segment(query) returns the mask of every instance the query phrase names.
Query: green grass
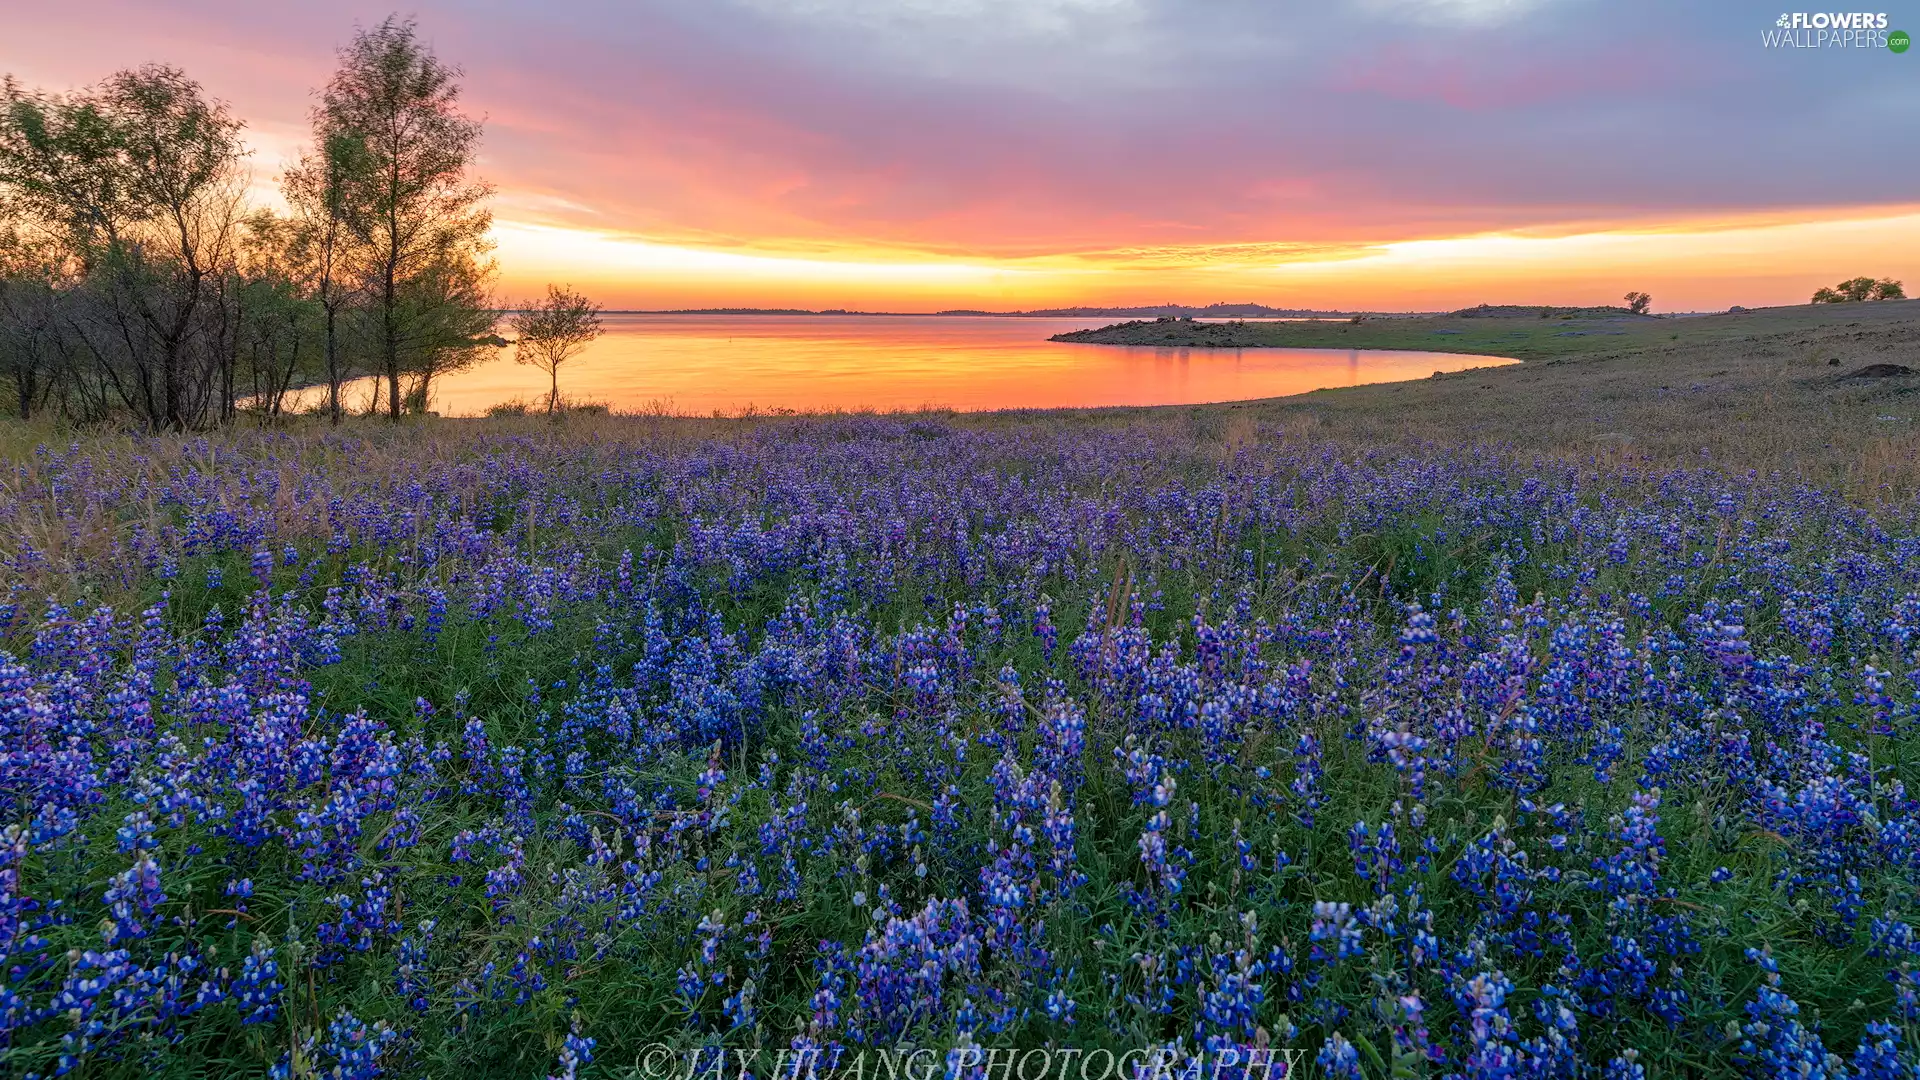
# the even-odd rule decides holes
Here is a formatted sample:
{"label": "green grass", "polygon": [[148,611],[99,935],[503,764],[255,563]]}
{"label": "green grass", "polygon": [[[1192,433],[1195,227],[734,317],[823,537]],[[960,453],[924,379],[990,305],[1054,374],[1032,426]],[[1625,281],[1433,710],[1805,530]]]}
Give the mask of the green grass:
{"label": "green grass", "polygon": [[1359,324],[1341,320],[1198,322],[1190,320],[1138,321],[1059,335],[1053,340],[1086,343],[1205,348],[1256,348],[1273,347],[1413,350],[1498,356],[1531,361],[1587,356],[1657,348],[1672,343],[1684,346],[1739,344],[1786,332],[1823,332],[1843,327],[1879,326],[1920,317],[1920,301],[1884,302],[1754,309],[1736,314],[1660,317],[1617,315],[1516,316],[1365,317]]}
{"label": "green grass", "polygon": [[[580,850],[550,833],[527,839],[528,884],[501,913],[492,910],[473,875],[452,885],[445,840],[500,812],[493,797],[453,795],[428,807],[432,850],[383,860],[406,881],[410,933],[425,913],[437,918],[434,1010],[417,1018],[394,1000],[392,942],[318,972],[307,961],[331,896],[357,883],[300,884],[283,848],[240,851],[193,829],[169,831],[160,852],[180,926],[153,944],[200,942],[232,964],[260,931],[285,947],[287,1011],[270,1031],[209,1018],[181,1046],[88,1066],[97,1075],[221,1075],[259,1069],[343,1009],[410,1028],[408,1075],[543,1076],[574,1017],[600,1042],[598,1075],[616,1075],[652,1039],[780,1043],[805,1017],[818,941],[861,942],[872,923],[851,901],[884,880],[912,899],[976,894],[980,880],[967,860],[940,858],[917,880],[899,858],[871,869],[842,849],[807,862],[800,903],[776,904],[732,892],[724,861],[758,852],[757,827],[806,753],[798,710],[778,701],[725,763],[739,801],[666,870],[643,917],[618,920],[608,903],[571,911],[618,945],[518,1004],[456,1013],[449,988],[487,963],[506,964],[564,904],[557,869],[580,869]],[[1911,499],[1916,465],[1872,418],[1914,408],[1905,384],[1835,382],[1825,360],[1907,359],[1916,341],[1911,307],[1856,309],[1857,326],[1805,311],[1735,339],[1660,320],[1656,339],[1440,379],[1236,405],[941,418],[910,436],[915,444],[1022,428],[1166,439],[1155,483],[1207,485],[1223,473],[1257,481],[1263,452],[1311,443],[1358,457],[1448,457],[1452,447],[1506,446],[1522,479],[1528,454],[1593,463],[1609,498],[1646,498],[1674,465],[1796,474],[1869,503]],[[1134,842],[1147,815],[1109,765],[1129,721],[1019,625],[982,652],[974,670],[1062,678],[1075,699],[1091,703],[1087,779],[1076,809],[1088,882],[1071,903],[1046,910],[1049,946],[1074,962],[1065,986],[1082,1002],[1149,987],[1138,956],[1175,957],[1182,947],[1232,948],[1248,910],[1299,955],[1312,900],[1366,900],[1341,833],[1351,822],[1387,820],[1407,783],[1345,734],[1384,706],[1414,708],[1365,670],[1321,698],[1328,803],[1309,827],[1286,806],[1292,751],[1271,732],[1251,732],[1231,762],[1181,771],[1179,805],[1199,804],[1190,895],[1161,922],[1125,902],[1122,887],[1142,880]],[[1566,542],[1452,529],[1444,506],[1348,529],[1337,507],[1294,531],[1266,527],[1238,508],[1172,566],[1162,551],[1112,549],[1035,581],[909,574],[883,595],[850,597],[855,615],[878,636],[942,622],[955,602],[1030,591],[1051,596],[1063,646],[1129,586],[1151,581],[1163,601],[1144,618],[1155,643],[1195,654],[1197,613],[1219,621],[1244,570],[1253,613],[1324,627],[1346,618],[1357,645],[1387,656],[1410,599],[1473,606],[1506,540],[1529,549],[1514,586],[1555,606],[1644,587],[1635,564],[1599,566],[1581,583],[1553,569],[1582,555]],[[1645,1017],[1588,1023],[1589,1051],[1639,1050],[1650,1075],[1709,1074],[1729,1068],[1738,1039],[1717,1037],[1760,981],[1743,948],[1771,944],[1807,1023],[1824,1023],[1837,1050],[1889,1007],[1888,962],[1828,939],[1775,878],[1796,865],[1786,842],[1740,825],[1726,777],[1678,776],[1660,825],[1669,852],[1661,872],[1703,943],[1688,965],[1691,1016],[1716,1018],[1708,1035],[1681,1040]],[[347,638],[340,664],[303,670],[322,709],[364,709],[400,737],[459,742],[459,718],[476,717],[495,742],[539,745],[598,665],[624,676],[641,654],[636,612],[596,600],[565,609],[555,627],[532,634],[507,614],[476,620],[455,609],[437,638],[395,629]],[[739,442],[806,433],[809,420],[706,421],[575,416],[559,426],[542,420],[355,422],[342,440],[306,422],[288,426],[289,453],[351,479],[384,471],[398,488],[431,465],[473,461],[509,442],[533,459],[571,462],[540,495],[592,509],[608,496],[586,447]],[[843,701],[829,789],[813,793],[816,819],[898,829],[949,782],[967,807],[991,806],[993,754],[970,742],[994,728],[983,683],[934,714],[896,686],[874,685]],[[1477,904],[1449,875],[1462,848],[1500,819],[1566,876],[1539,884],[1536,909],[1565,915],[1589,955],[1602,946],[1609,911],[1584,882],[1626,788],[1559,760],[1547,788],[1584,823],[1579,849],[1555,856],[1480,762],[1498,753],[1476,736],[1425,809],[1436,862],[1409,874],[1456,945],[1478,918]],[[694,923],[717,906],[736,924],[749,907],[765,913],[781,946],[763,962],[729,956],[782,1011],[753,1031],[686,1031],[674,974],[699,949]],[[29,583],[36,598],[84,588],[129,612],[157,598],[161,585],[142,571],[104,565],[115,535],[179,524],[178,509],[66,507],[85,546],[54,551]],[[583,538],[515,502],[525,492],[500,484],[482,522],[529,557],[573,552],[604,568],[625,552],[668,551],[690,528],[683,515]],[[1268,1007],[1263,1022],[1347,1032],[1386,1073],[1386,1021],[1364,1011],[1403,972],[1388,947],[1327,972],[1323,996],[1357,1005],[1349,1021]],[[1133,1005],[1069,1030],[1030,1018],[1009,1039],[1123,1047],[1187,1034],[1200,984],[1184,983],[1171,1013]],[[106,877],[122,867],[112,829],[137,803],[119,790],[88,828],[89,846],[30,867],[37,890],[95,909]],[[183,560],[166,618],[190,640],[216,605],[234,627],[251,590],[247,558],[236,553]],[[748,639],[816,585],[802,574],[768,573],[737,587],[713,564],[692,578],[707,610]],[[275,587],[311,608],[357,563],[419,587],[463,568],[418,569],[402,545],[357,545],[324,557],[304,589],[284,570]],[[670,802],[655,831],[691,808],[704,754],[680,752],[608,766],[605,774]],[[259,447],[242,431],[134,444],[110,434],[81,434],[101,454],[137,448],[155,474]],[[1743,582],[1721,557],[1722,534],[1699,541],[1700,574],[1634,626],[1667,627]],[[209,914],[228,875],[250,867],[262,889],[251,920],[226,931]],[[1779,610],[1760,606],[1747,626],[1797,664],[1827,663],[1844,679],[1866,656],[1817,657],[1778,631]],[[1528,1026],[1557,958],[1508,959],[1514,1013]],[[1852,745],[1893,779],[1920,776],[1920,744],[1862,738]],[[45,484],[30,448],[47,430],[11,427],[10,491]],[[1645,759],[1661,719],[1642,707],[1617,717],[1633,732],[1619,776]],[[1236,828],[1265,860],[1284,848],[1293,865],[1248,882],[1237,869]],[[284,539],[312,555],[327,533],[288,506]],[[1157,751],[1199,764],[1207,748],[1192,730],[1167,730]],[[9,541],[45,540],[44,501],[23,501]],[[53,954],[98,946],[96,923],[56,926]],[[981,813],[956,832],[953,851],[979,851],[998,835]],[[550,780],[538,813],[548,826],[581,797]],[[1345,656],[1331,644],[1314,653],[1320,687],[1331,687]],[[9,1056],[11,1071],[51,1067],[51,1043]],[[390,814],[367,819],[362,845],[371,864]],[[1435,1015],[1458,1024],[1442,988],[1426,987]],[[1045,462],[1003,461],[1007,473],[1045,477]],[[1818,558],[1819,537],[1795,538],[1794,558]],[[1869,884],[1899,903],[1911,894],[1891,879]],[[1729,886],[1706,884],[1720,865],[1737,872]],[[1836,685],[1831,720],[1851,717]],[[181,729],[187,744],[218,733]]]}

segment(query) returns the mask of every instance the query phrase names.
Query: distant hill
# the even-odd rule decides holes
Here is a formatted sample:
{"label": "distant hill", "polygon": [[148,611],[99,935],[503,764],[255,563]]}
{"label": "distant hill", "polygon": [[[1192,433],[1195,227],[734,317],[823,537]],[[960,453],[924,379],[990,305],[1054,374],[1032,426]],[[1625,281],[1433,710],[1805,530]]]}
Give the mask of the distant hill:
{"label": "distant hill", "polygon": [[[755,316],[916,316],[1025,318],[1202,319],[1347,318],[1360,313],[1370,318],[1391,317],[1429,317],[1437,313],[1364,312],[1272,307],[1264,304],[1218,302],[1203,306],[1175,304],[1132,306],[1079,306],[1024,310],[947,309],[929,312],[866,311],[849,309],[821,309],[732,307],[608,310],[606,314]],[[1621,306],[1564,307],[1547,305],[1483,304],[1447,313],[1452,318],[1597,318],[1650,319],[1658,316],[1636,315]]]}
{"label": "distant hill", "polygon": [[1657,316],[1637,314],[1622,306],[1561,307],[1546,305],[1491,305],[1483,304],[1451,312],[1450,316],[1456,318],[1523,318],[1527,317],[1548,318],[1657,318]]}
{"label": "distant hill", "polygon": [[842,309],[820,309],[729,307],[674,309],[632,309],[610,310],[603,313],[608,314],[681,315],[786,315],[790,316],[833,315],[878,315],[901,314],[889,312],[871,312]]}
{"label": "distant hill", "polygon": [[[1686,316],[1640,316],[1618,307],[1560,307],[1533,305],[1481,305],[1438,317],[1364,316],[1349,319],[1203,320],[1169,317],[1126,321],[1052,336],[1051,341],[1101,345],[1144,346],[1162,349],[1227,350],[1271,348],[1374,349],[1459,353],[1534,361],[1608,354],[1641,353],[1652,356],[1697,345],[1733,349],[1756,333],[1789,335],[1825,327],[1837,328],[1868,319],[1920,319],[1920,299],[1847,305],[1803,305]],[[1840,349],[1821,359],[1821,373],[1855,384],[1872,378],[1912,378],[1895,368],[1915,369],[1911,357]],[[1886,337],[1888,348],[1906,330],[1893,330]]]}
{"label": "distant hill", "polygon": [[1147,318],[1170,317],[1227,319],[1238,318],[1295,318],[1325,316],[1344,316],[1352,313],[1275,308],[1255,303],[1234,304],[1216,303],[1202,307],[1176,304],[1127,307],[1084,306],[1030,310],[996,311],[977,309],[949,309],[931,312],[898,312],[820,309],[729,307],[678,309],[634,309],[608,310],[606,314],[683,315],[876,316],[923,316],[1034,318]]}
{"label": "distant hill", "polygon": [[[1084,306],[998,313],[982,312],[964,312],[969,314],[1000,314],[1023,317],[1111,318],[1157,318],[1161,317],[1230,319],[1235,318],[1290,318],[1343,315],[1348,313],[1319,311],[1304,309],[1282,309],[1254,303],[1215,303],[1203,307],[1175,304],[1123,307]],[[963,312],[941,312],[938,314],[959,314]]]}

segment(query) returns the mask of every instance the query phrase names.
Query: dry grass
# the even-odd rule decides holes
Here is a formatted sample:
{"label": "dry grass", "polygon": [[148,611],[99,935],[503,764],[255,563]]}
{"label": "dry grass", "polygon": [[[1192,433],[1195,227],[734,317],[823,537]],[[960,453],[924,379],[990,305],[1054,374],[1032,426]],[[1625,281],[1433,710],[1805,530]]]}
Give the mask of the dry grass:
{"label": "dry grass", "polygon": [[1650,342],[1606,352],[1469,371],[1413,382],[1324,391],[1288,398],[1210,407],[1340,442],[1385,445],[1495,446],[1602,464],[1702,465],[1779,474],[1839,490],[1863,502],[1911,499],[1920,489],[1920,375],[1863,380],[1842,377],[1871,363],[1890,363],[1920,370],[1920,303],[1863,305],[1860,319],[1842,321],[1823,309],[1821,321],[1801,325],[1773,323],[1771,332]]}

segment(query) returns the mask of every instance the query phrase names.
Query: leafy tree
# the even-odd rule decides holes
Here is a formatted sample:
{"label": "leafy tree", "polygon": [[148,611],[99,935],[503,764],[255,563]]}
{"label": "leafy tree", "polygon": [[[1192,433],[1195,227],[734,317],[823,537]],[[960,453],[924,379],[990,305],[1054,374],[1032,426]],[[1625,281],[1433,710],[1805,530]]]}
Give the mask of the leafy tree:
{"label": "leafy tree", "polygon": [[386,385],[388,414],[397,420],[403,406],[401,375],[416,374],[422,391],[450,358],[435,353],[448,340],[447,323],[465,322],[472,311],[440,311],[435,304],[469,305],[485,292],[471,288],[468,271],[487,271],[490,186],[469,176],[482,126],[459,111],[460,70],[441,61],[418,38],[414,22],[392,17],[358,34],[340,53],[340,66],[323,93],[317,120],[329,170],[339,170],[324,186],[323,202],[338,199],[339,215],[354,239],[352,256],[371,310],[375,359]]}
{"label": "leafy tree", "polygon": [[0,228],[0,375],[12,386],[15,411],[20,419],[29,419],[53,391],[61,373],[60,282],[57,268],[46,263],[39,248],[24,239],[18,225]]}
{"label": "leafy tree", "polygon": [[339,422],[343,382],[358,371],[378,371],[388,413],[425,408],[436,376],[473,362],[502,343],[493,333],[488,186],[468,176],[481,126],[458,110],[459,74],[420,43],[412,22],[390,19],[355,36],[313,112],[313,144],[281,178],[290,216],[251,214],[246,207],[240,121],[178,68],[155,65],[124,71],[82,91],[55,95],[0,78],[0,373],[23,416],[46,403],[81,421],[125,413],[155,429],[183,430],[234,418],[244,396],[270,416],[294,385],[325,380],[331,418]]}
{"label": "leafy tree", "polygon": [[145,215],[127,181],[121,150],[125,132],[99,101],[88,93],[65,96],[25,89],[10,75],[0,82],[0,188],[8,193],[8,217],[15,221],[31,221],[58,238],[70,254],[90,262],[91,256],[118,240],[125,226]]}
{"label": "leafy tree", "polygon": [[324,310],[322,296],[315,288],[303,221],[260,211],[248,219],[241,278],[236,288],[237,314],[234,348],[243,365],[252,406],[266,416],[279,416],[294,384],[328,374],[322,365]]}
{"label": "leafy tree", "polygon": [[[99,412],[85,403],[93,386],[75,380],[77,365],[92,358],[79,347],[73,289],[138,214],[124,184],[119,152],[120,130],[88,94],[56,95],[22,87],[11,75],[0,81],[0,219],[5,229],[5,285],[0,294],[7,376],[13,385],[17,411],[24,418],[43,402],[55,382],[71,389],[76,411]],[[49,349],[59,366],[48,370]]]}
{"label": "leafy tree", "polygon": [[1811,301],[1816,304],[1825,303],[1860,302],[1874,300],[1905,299],[1903,284],[1890,278],[1875,279],[1865,276],[1845,280],[1832,287],[1819,288],[1813,295]]}
{"label": "leafy tree", "polygon": [[517,337],[516,361],[536,366],[550,374],[551,386],[548,407],[549,416],[556,414],[559,406],[558,370],[565,361],[602,333],[599,315],[600,307],[569,287],[549,285],[544,301],[527,301],[520,312],[511,318],[510,324]]}
{"label": "leafy tree", "polygon": [[412,278],[400,292],[400,321],[409,328],[401,364],[408,374],[402,401],[405,410],[421,414],[428,410],[434,378],[468,368],[505,343],[494,332],[496,318],[489,286],[496,270],[490,260],[478,259],[470,250],[454,248]]}
{"label": "leafy tree", "polygon": [[79,283],[67,300],[63,331],[75,337],[67,354],[92,362],[92,387],[75,382],[94,414],[117,404],[155,429],[184,430],[231,411],[234,254],[242,199],[240,122],[177,67],[150,65],[116,74],[97,86],[69,97],[26,91],[9,78],[0,91],[0,184],[11,210],[58,250],[41,261],[73,268]]}
{"label": "leafy tree", "polygon": [[322,313],[324,371],[328,389],[327,407],[330,421],[337,425],[342,417],[341,388],[349,369],[342,359],[340,318],[349,303],[358,297],[348,261],[353,236],[348,230],[346,198],[350,182],[366,170],[365,141],[330,125],[325,108],[314,110],[315,143],[282,177],[282,191],[295,216],[293,229],[287,239],[287,250],[302,268],[301,276],[310,283]]}
{"label": "leafy tree", "polygon": [[[118,129],[125,183],[141,216],[132,238],[124,237],[111,250],[109,322],[116,339],[126,342],[131,386],[115,386],[126,402],[154,426],[179,431],[202,422],[226,358],[206,344],[216,289],[233,266],[242,194],[240,123],[222,103],[208,100],[199,84],[175,67],[152,65],[110,77],[99,92],[104,107]],[[199,364],[189,353],[199,346]]]}
{"label": "leafy tree", "polygon": [[1648,312],[1652,299],[1649,293],[1639,291],[1630,291],[1623,296],[1629,311],[1636,315],[1643,315]]}

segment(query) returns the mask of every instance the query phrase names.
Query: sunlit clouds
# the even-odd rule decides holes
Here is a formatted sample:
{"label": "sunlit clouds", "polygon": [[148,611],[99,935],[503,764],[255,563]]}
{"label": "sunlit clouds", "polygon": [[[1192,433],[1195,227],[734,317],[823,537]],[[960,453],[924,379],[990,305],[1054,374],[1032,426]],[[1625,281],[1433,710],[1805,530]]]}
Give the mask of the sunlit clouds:
{"label": "sunlit clouds", "polygon": [[[574,281],[618,307],[789,306],[901,309],[1227,300],[1402,311],[1485,301],[1602,302],[1643,287],[1667,310],[1801,301],[1818,283],[1856,274],[1920,277],[1913,205],[1920,144],[1887,133],[1920,130],[1920,59],[1869,53],[1783,55],[1760,48],[1760,32],[1777,15],[1740,4],[1585,3],[1574,0],[1352,0],[1346,4],[1188,3],[1165,0],[585,0],[556,9],[516,0],[438,0],[414,11],[434,47],[467,70],[466,103],[488,121],[480,169],[495,183],[502,293],[531,294],[550,280]],[[321,10],[213,0],[160,5],[80,0],[11,13],[0,68],[59,89],[147,59],[180,63],[248,120],[256,186],[267,188],[304,138],[306,110],[353,24],[379,20],[389,8],[359,0]]]}
{"label": "sunlit clouds", "polygon": [[[938,258],[885,258],[884,254],[847,252],[835,259],[652,243],[642,239],[574,229],[500,221],[495,227],[508,287],[530,292],[537,282],[564,280],[594,290],[616,306],[662,307],[830,305],[833,297],[866,296],[944,301],[955,297],[1024,295],[1029,281],[1045,272],[1034,269],[973,264]],[[644,293],[630,293],[633,281],[648,283]]]}
{"label": "sunlit clouds", "polygon": [[[844,306],[848,296],[924,310],[954,307],[1053,307],[1087,302],[1154,303],[1174,299],[1282,302],[1294,306],[1334,309],[1415,310],[1489,302],[1583,303],[1609,301],[1630,285],[1660,291],[1669,310],[1797,300],[1803,281],[1842,277],[1849,267],[1910,265],[1912,237],[1920,234],[1920,206],[1870,208],[1861,216],[1790,222],[1763,217],[1600,228],[1561,235],[1507,233],[1349,245],[1239,245],[1089,251],[1023,258],[960,260],[858,246],[806,252],[675,246],[599,232],[504,222],[498,228],[503,266],[532,289],[540,281],[565,279],[648,308],[711,306]],[[622,293],[638,280],[650,283],[644,292]]]}

